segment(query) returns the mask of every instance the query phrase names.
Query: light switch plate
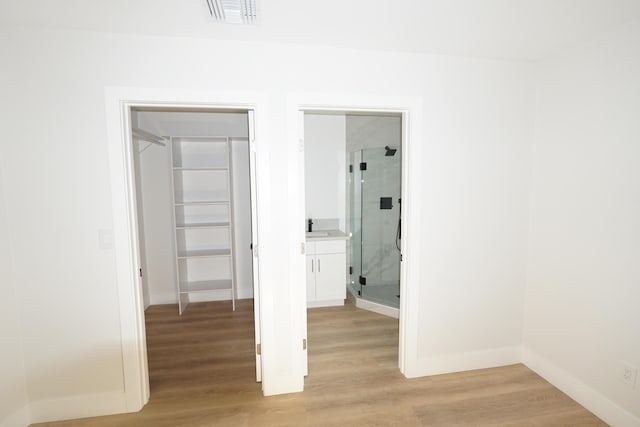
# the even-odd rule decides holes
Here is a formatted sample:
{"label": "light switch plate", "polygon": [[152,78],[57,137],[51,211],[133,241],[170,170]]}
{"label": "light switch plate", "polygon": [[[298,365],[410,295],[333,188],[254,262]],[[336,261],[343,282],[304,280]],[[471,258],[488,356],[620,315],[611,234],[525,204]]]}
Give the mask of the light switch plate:
{"label": "light switch plate", "polygon": [[113,234],[112,230],[108,229],[100,229],[98,239],[99,237],[99,249],[104,250],[108,250],[113,249]]}

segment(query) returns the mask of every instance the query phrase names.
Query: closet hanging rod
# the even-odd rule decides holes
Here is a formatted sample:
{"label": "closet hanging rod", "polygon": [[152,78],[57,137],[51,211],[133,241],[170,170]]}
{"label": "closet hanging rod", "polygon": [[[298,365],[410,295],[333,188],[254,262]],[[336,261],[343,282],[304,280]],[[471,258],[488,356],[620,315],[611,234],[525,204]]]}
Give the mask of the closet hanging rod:
{"label": "closet hanging rod", "polygon": [[158,136],[149,132],[143,130],[135,127],[132,127],[132,133],[133,137],[142,140],[146,141],[163,146],[166,146],[166,142],[167,138]]}

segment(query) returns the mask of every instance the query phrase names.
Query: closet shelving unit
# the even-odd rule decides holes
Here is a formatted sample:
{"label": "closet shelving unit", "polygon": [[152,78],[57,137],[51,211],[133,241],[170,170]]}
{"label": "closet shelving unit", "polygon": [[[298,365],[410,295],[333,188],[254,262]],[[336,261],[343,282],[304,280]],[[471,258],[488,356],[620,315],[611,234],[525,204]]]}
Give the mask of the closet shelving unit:
{"label": "closet shelving unit", "polygon": [[174,214],[177,287],[180,315],[184,311],[191,300],[230,299],[235,311],[235,280],[233,208],[232,167],[232,150],[230,138],[225,137],[170,137],[171,153],[173,208]]}

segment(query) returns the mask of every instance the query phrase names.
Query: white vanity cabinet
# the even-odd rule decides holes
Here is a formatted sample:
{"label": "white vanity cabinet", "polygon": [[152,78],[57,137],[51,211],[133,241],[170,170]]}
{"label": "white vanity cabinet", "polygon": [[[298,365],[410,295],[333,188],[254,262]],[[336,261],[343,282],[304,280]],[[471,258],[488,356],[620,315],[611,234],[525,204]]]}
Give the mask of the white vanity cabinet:
{"label": "white vanity cabinet", "polygon": [[323,240],[307,241],[306,248],[307,269],[306,274],[307,302],[307,307],[319,307],[343,305],[346,297],[346,243],[344,239],[337,240]]}

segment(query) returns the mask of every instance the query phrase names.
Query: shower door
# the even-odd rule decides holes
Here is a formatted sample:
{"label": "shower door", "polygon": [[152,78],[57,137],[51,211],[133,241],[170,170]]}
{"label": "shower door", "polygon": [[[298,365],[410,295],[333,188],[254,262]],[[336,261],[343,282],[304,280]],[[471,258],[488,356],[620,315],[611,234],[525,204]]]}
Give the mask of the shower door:
{"label": "shower door", "polygon": [[354,269],[354,281],[359,290],[361,298],[393,307],[399,307],[400,252],[399,247],[400,232],[401,158],[400,149],[372,148],[353,153],[353,167],[351,208],[352,224],[352,261]]}

